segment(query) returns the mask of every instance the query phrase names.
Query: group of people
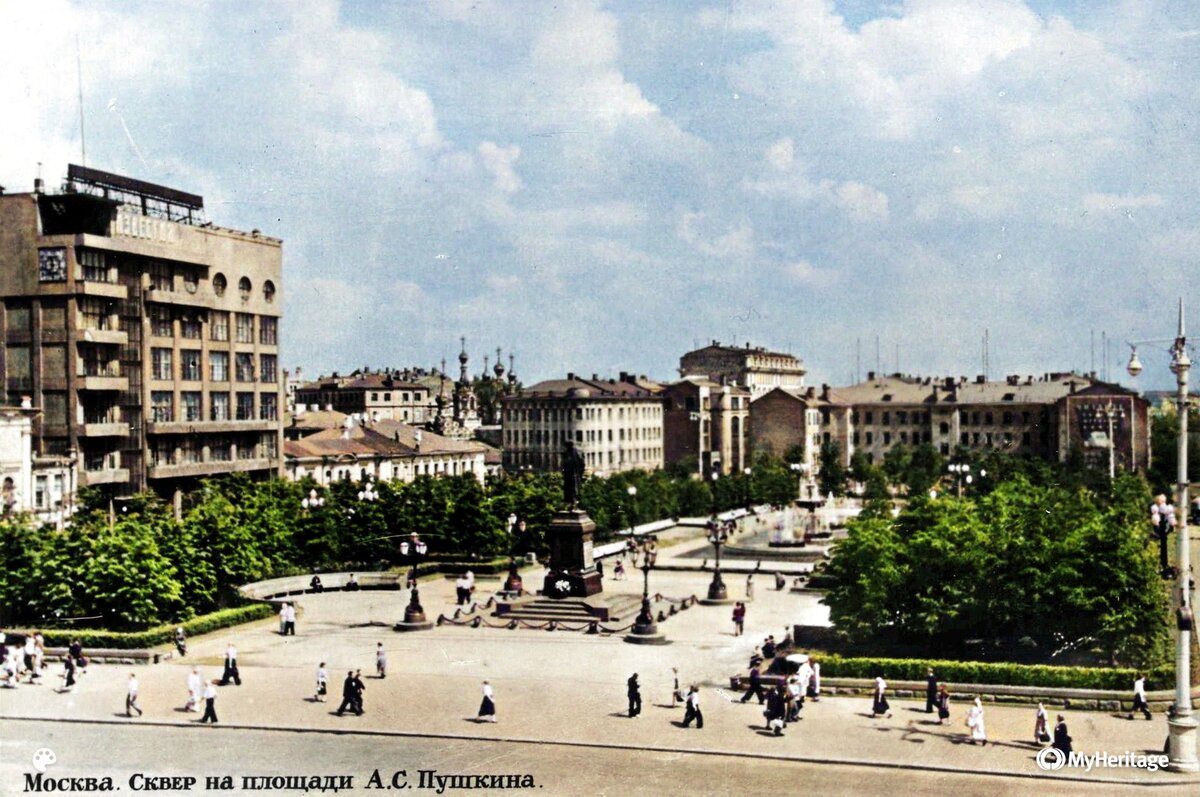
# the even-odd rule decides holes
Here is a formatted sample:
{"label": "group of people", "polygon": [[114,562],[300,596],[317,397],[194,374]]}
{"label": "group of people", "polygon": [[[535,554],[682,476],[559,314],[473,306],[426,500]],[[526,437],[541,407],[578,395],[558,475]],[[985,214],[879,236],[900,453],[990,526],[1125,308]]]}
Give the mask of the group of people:
{"label": "group of people", "polygon": [[296,610],[295,606],[288,602],[282,602],[279,613],[280,625],[280,636],[286,636],[288,635],[295,636]]}
{"label": "group of people", "polygon": [[39,632],[27,635],[22,643],[9,644],[10,640],[0,631],[0,685],[11,688],[15,687],[24,678],[31,684],[36,683],[45,667],[45,650],[44,639]]}

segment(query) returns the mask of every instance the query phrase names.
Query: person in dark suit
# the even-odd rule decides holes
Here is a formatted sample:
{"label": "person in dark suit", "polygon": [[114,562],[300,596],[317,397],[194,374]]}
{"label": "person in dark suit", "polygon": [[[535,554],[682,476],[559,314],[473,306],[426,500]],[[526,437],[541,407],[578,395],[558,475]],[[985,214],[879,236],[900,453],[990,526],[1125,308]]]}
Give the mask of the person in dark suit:
{"label": "person in dark suit", "polygon": [[348,671],[347,676],[343,683],[343,698],[341,703],[335,713],[338,716],[342,716],[347,709],[354,711],[357,715],[362,713],[356,707],[356,702],[357,692],[355,686],[355,676],[353,671]]}
{"label": "person in dark suit", "polygon": [[700,706],[700,701],[698,693],[698,686],[691,685],[687,697],[685,715],[683,723],[683,727],[689,727],[691,722],[695,720],[697,724],[697,729],[703,729],[703,717]]}
{"label": "person in dark suit", "polygon": [[927,673],[926,704],[925,713],[933,713],[934,707],[938,701],[938,683],[933,668],[928,668]]}
{"label": "person in dark suit", "polygon": [[361,716],[364,712],[363,703],[363,693],[365,690],[365,684],[362,679],[361,670],[356,670],[353,679],[354,701],[353,706],[356,714]]}
{"label": "person in dark suit", "polygon": [[640,714],[642,706],[642,700],[640,694],[640,690],[637,673],[633,673],[627,681],[628,713],[630,718],[636,717]]}
{"label": "person in dark suit", "polygon": [[1057,717],[1057,722],[1054,730],[1052,747],[1059,750],[1065,755],[1069,755],[1072,751],[1072,739],[1070,735],[1063,715],[1059,714]]}
{"label": "person in dark suit", "polygon": [[786,722],[787,705],[786,700],[787,694],[784,686],[780,684],[769,692],[766,699],[766,708],[765,712],[768,730],[773,730],[776,735],[781,735]]}
{"label": "person in dark suit", "polygon": [[760,705],[764,702],[765,698],[762,685],[760,671],[758,666],[754,666],[750,669],[749,676],[749,687],[740,702],[746,703],[752,695],[756,696]]}

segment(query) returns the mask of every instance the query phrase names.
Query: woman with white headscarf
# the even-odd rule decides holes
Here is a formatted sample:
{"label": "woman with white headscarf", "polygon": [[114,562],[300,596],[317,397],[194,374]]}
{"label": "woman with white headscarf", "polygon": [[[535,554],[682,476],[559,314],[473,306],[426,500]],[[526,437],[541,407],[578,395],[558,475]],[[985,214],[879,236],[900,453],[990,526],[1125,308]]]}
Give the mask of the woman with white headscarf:
{"label": "woman with white headscarf", "polygon": [[881,714],[891,717],[890,706],[886,698],[886,691],[887,685],[885,681],[882,677],[877,677],[875,685],[872,710],[872,718]]}
{"label": "woman with white headscarf", "polygon": [[1050,735],[1047,728],[1048,718],[1048,714],[1044,707],[1043,703],[1039,702],[1035,720],[1034,740],[1035,744],[1045,744],[1050,742]]}
{"label": "woman with white headscarf", "polygon": [[983,708],[979,697],[976,697],[973,705],[970,709],[967,716],[966,723],[971,730],[971,744],[975,744],[979,740],[985,747],[987,742]]}

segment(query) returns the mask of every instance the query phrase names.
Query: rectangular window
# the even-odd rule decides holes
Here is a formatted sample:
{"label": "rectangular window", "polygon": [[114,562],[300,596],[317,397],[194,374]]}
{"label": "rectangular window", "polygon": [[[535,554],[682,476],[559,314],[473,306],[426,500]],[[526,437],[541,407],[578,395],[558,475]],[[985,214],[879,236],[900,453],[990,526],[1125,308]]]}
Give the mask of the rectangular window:
{"label": "rectangular window", "polygon": [[180,316],[180,336],[184,338],[199,340],[202,336],[202,324],[198,317],[187,315]]}
{"label": "rectangular window", "polygon": [[210,313],[209,323],[211,340],[216,341],[229,341],[229,312],[214,311]]}
{"label": "rectangular window", "polygon": [[164,305],[150,304],[148,307],[148,313],[151,323],[151,335],[162,337],[173,337],[174,333],[170,307]]}
{"label": "rectangular window", "polygon": [[262,393],[260,396],[260,420],[274,421],[278,419],[278,398],[277,394],[271,393]]}
{"label": "rectangular window", "polygon": [[65,426],[67,422],[67,397],[65,393],[55,392],[45,392],[42,397],[43,421],[46,426]]}
{"label": "rectangular window", "polygon": [[186,349],[180,351],[181,359],[181,379],[188,381],[200,381],[202,378],[201,350],[194,350]]}
{"label": "rectangular window", "polygon": [[230,402],[228,393],[211,392],[210,395],[210,419],[213,421],[226,421],[230,420]]}
{"label": "rectangular window", "polygon": [[173,380],[173,350],[166,348],[152,348],[152,378],[159,380]]}
{"label": "rectangular window", "polygon": [[258,440],[257,436],[241,436],[237,438],[238,456],[238,460],[251,460],[257,458],[257,448]]}
{"label": "rectangular window", "polygon": [[259,450],[259,458],[278,458],[278,442],[276,434],[268,432],[260,435]]}
{"label": "rectangular window", "polygon": [[107,253],[102,251],[90,250],[83,249],[78,252],[81,278],[85,281],[98,282],[111,282]]}
{"label": "rectangular window", "polygon": [[149,265],[148,270],[150,278],[150,289],[158,291],[173,292],[173,270],[171,264],[163,261],[152,261]]}
{"label": "rectangular window", "polygon": [[254,317],[252,314],[240,313],[236,313],[236,341],[240,343],[254,343]]}
{"label": "rectangular window", "polygon": [[865,423],[869,425],[874,423],[873,416],[873,412],[868,410],[865,414]]}
{"label": "rectangular window", "polygon": [[47,477],[43,475],[38,475],[35,480],[35,506],[38,508],[47,508]]}
{"label": "rectangular window", "polygon": [[43,344],[42,349],[42,374],[44,378],[55,379],[65,379],[67,366],[66,347],[62,345]]}
{"label": "rectangular window", "polygon": [[278,378],[277,355],[260,355],[260,380],[264,383],[276,383]]}
{"label": "rectangular window", "polygon": [[[379,394],[375,392],[371,393],[371,401],[374,402],[378,402],[379,398]],[[265,378],[264,381],[266,381]]]}
{"label": "rectangular window", "polygon": [[155,440],[151,453],[152,466],[172,465],[175,463],[175,447],[174,440],[171,437]]}
{"label": "rectangular window", "polygon": [[186,391],[181,393],[181,404],[182,420],[186,422],[199,422],[203,420],[202,407],[202,394],[198,391]]}
{"label": "rectangular window", "polygon": [[[231,443],[229,438],[226,437],[214,438],[210,443],[209,461],[227,462],[231,460]],[[225,399],[229,398],[226,394]]]}
{"label": "rectangular window", "polygon": [[867,446],[873,444],[873,432],[867,430],[865,437]]}
{"label": "rectangular window", "polygon": [[30,309],[25,306],[8,306],[6,314],[6,330],[12,332],[27,332],[30,327]]}
{"label": "rectangular window", "polygon": [[229,380],[229,354],[226,352],[220,352],[210,351],[209,355],[210,369],[210,380],[216,382],[225,382]]}
{"label": "rectangular window", "polygon": [[264,345],[277,345],[277,340],[278,318],[267,316],[262,316],[259,321],[260,329],[260,343]]}
{"label": "rectangular window", "polygon": [[235,419],[240,421],[247,420],[254,420],[254,414],[253,408],[254,400],[254,394],[247,392],[239,392],[237,395],[236,408],[236,415]]}
{"label": "rectangular window", "polygon": [[111,308],[109,301],[98,297],[83,297],[78,300],[79,316],[79,326],[84,329],[107,330],[114,328],[110,314]]}
{"label": "rectangular window", "polygon": [[201,462],[201,449],[198,440],[193,437],[188,436],[179,441],[179,460],[180,464],[193,464]]}
{"label": "rectangular window", "polygon": [[174,419],[174,410],[173,393],[169,391],[155,391],[151,393],[151,420],[154,422],[172,422]]}
{"label": "rectangular window", "polygon": [[236,353],[236,379],[240,382],[250,382],[254,381],[254,368],[253,355],[248,353]]}
{"label": "rectangular window", "polygon": [[66,329],[66,308],[65,304],[50,304],[43,302],[41,309],[42,317],[42,324],[44,329],[61,330]]}

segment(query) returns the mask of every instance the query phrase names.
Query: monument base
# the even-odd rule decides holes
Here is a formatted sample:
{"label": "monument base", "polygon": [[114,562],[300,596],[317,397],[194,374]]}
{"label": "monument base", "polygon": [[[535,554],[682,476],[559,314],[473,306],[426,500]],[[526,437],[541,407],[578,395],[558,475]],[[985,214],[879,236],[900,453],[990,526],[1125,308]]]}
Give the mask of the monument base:
{"label": "monument base", "polygon": [[428,621],[422,622],[398,622],[393,626],[393,630],[397,632],[406,632],[432,629],[435,623]]}
{"label": "monument base", "polygon": [[585,598],[603,592],[602,580],[598,572],[593,569],[589,571],[575,572],[551,571],[546,576],[543,584],[542,595],[546,597],[558,599],[569,598]]}

